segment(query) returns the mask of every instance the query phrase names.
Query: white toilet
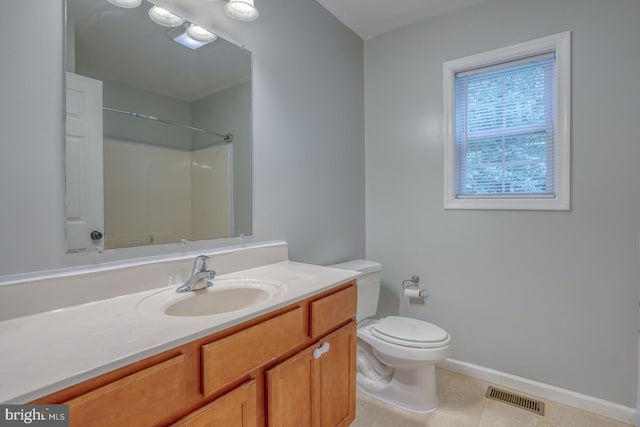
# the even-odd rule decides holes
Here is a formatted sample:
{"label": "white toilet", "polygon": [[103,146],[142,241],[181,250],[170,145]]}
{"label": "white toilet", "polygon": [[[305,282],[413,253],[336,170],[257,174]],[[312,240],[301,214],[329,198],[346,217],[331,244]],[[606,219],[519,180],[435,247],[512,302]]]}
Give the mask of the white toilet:
{"label": "white toilet", "polygon": [[357,279],[358,297],[357,309],[358,337],[357,383],[360,390],[383,401],[410,411],[423,413],[435,410],[439,403],[436,391],[435,364],[451,356],[450,336],[447,332],[433,324],[419,320],[405,317],[391,316],[378,320],[370,318],[376,313],[379,295],[381,275],[381,264],[366,260],[355,260],[330,266],[361,272]]}

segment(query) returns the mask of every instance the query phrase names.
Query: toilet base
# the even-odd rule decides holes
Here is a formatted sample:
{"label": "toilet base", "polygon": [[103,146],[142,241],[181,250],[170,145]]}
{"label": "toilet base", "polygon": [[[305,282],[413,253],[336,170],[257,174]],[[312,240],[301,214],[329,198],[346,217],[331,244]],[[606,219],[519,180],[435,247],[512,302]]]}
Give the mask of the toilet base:
{"label": "toilet base", "polygon": [[[403,369],[395,368],[392,378],[386,386],[382,388],[376,388],[368,387],[366,382],[360,377],[357,382],[359,389],[366,394],[384,402],[408,411],[416,413],[428,413],[437,409],[439,405],[436,389],[435,368],[435,364],[427,364],[418,369]],[[362,376],[359,372],[358,377]]]}

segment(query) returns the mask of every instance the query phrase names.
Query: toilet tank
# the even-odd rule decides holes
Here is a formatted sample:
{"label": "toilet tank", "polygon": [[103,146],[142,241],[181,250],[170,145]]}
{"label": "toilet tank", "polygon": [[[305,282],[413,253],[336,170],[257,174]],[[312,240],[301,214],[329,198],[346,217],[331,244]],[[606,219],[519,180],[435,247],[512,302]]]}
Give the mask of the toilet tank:
{"label": "toilet tank", "polygon": [[358,292],[357,307],[357,313],[356,318],[359,323],[362,320],[375,315],[377,310],[381,280],[381,264],[373,261],[359,259],[332,265],[330,267],[350,270],[359,272],[360,274],[357,278],[357,288]]}

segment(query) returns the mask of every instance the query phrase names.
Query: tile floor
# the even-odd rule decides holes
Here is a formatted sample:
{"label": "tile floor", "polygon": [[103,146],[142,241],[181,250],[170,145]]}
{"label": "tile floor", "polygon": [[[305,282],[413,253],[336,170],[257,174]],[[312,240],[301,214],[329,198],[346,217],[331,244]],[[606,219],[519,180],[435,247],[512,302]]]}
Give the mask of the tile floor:
{"label": "tile floor", "polygon": [[429,414],[413,414],[385,404],[359,391],[357,397],[356,419],[350,427],[631,427],[631,425],[599,416],[582,410],[545,400],[545,415],[541,416],[503,403],[483,398],[489,383],[443,369],[436,369],[437,383],[440,405],[437,410]]}

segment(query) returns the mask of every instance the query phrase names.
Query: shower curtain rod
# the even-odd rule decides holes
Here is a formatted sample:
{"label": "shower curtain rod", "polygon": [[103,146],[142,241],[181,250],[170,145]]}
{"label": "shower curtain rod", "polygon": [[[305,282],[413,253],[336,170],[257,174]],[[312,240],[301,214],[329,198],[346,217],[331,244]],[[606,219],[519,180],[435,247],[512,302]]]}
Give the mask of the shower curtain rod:
{"label": "shower curtain rod", "polygon": [[103,110],[127,115],[138,118],[146,119],[180,127],[216,136],[222,138],[224,142],[229,143],[233,142],[233,134],[223,134],[181,123],[169,120],[147,115],[140,113],[128,111],[120,110],[112,108],[107,107],[103,107]]}

